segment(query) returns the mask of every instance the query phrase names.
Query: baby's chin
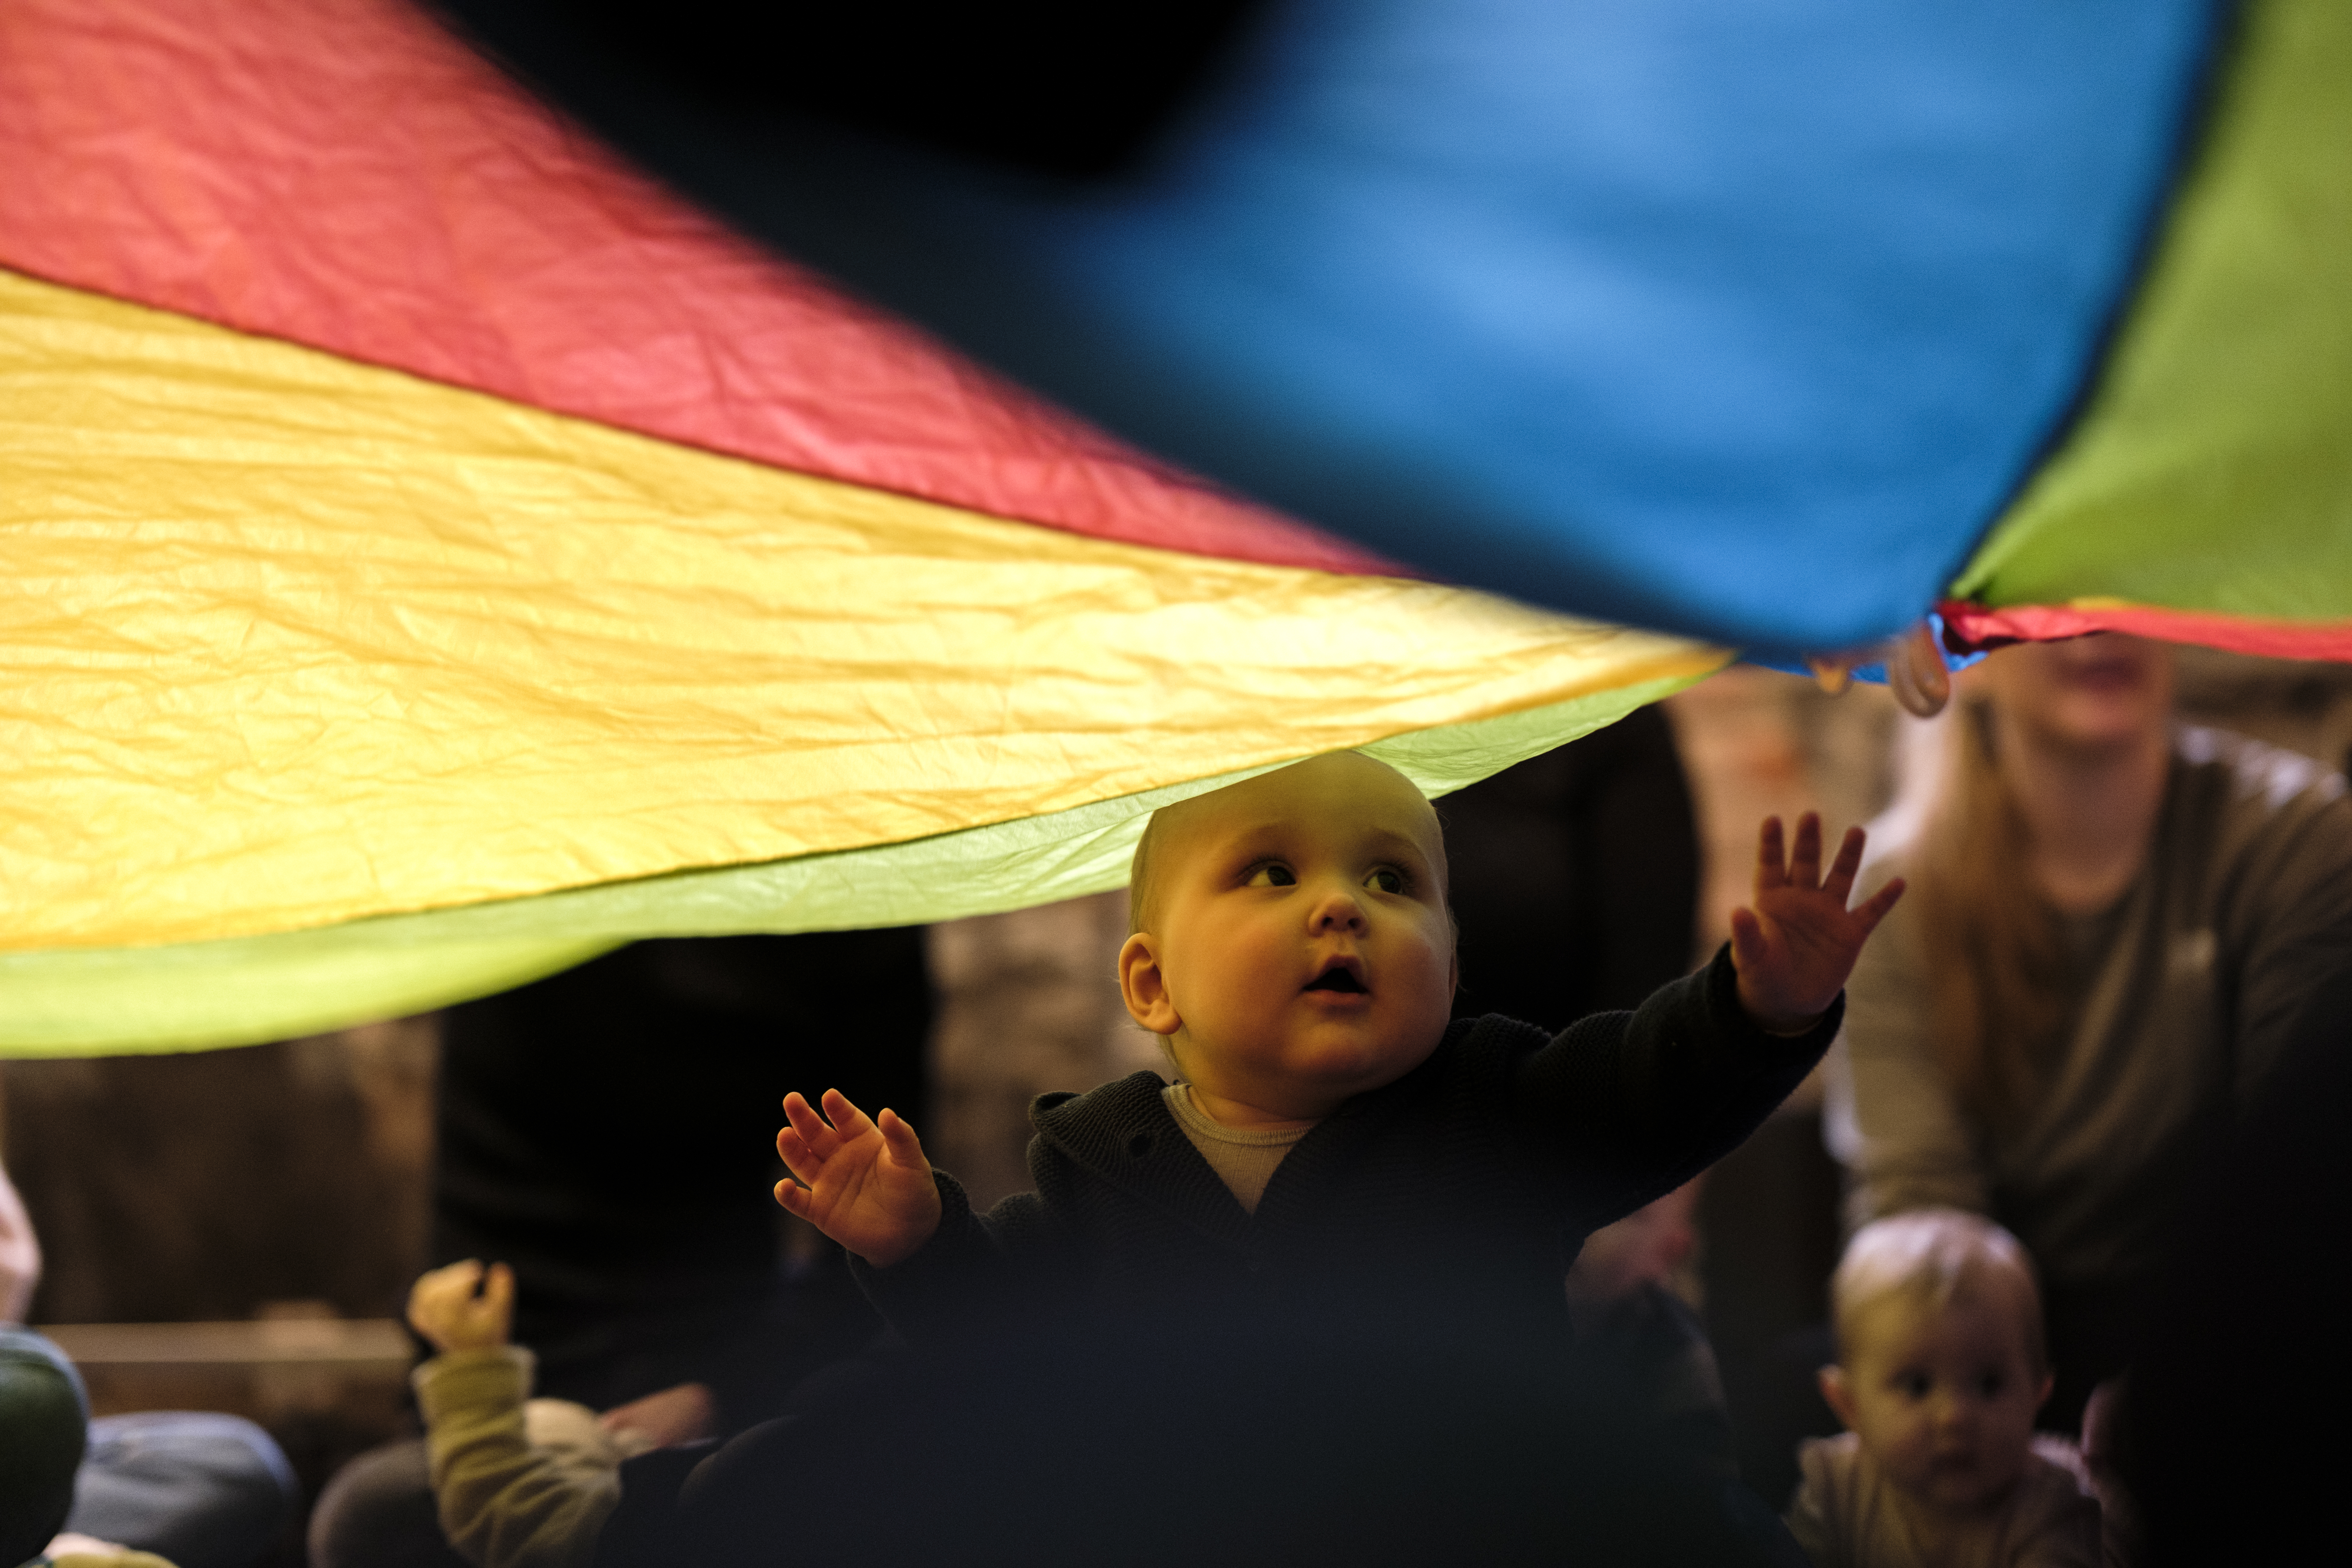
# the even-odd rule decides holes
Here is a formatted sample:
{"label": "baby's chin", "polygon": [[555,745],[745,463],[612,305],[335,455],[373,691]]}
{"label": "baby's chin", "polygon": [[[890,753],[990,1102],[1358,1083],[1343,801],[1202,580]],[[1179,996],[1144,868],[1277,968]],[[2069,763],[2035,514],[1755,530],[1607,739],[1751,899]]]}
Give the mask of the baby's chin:
{"label": "baby's chin", "polygon": [[1978,1461],[1932,1463],[1914,1489],[1926,1500],[1941,1510],[1955,1512],[1972,1512],[1991,1510],[2003,1501],[2021,1473],[2021,1462],[2006,1465]]}
{"label": "baby's chin", "polygon": [[1433,1055],[1442,1028],[1426,1040],[1367,1039],[1349,1031],[1335,1031],[1322,1038],[1312,1035],[1290,1054],[1297,1071],[1333,1084],[1347,1083],[1356,1093],[1384,1087],[1414,1070]]}

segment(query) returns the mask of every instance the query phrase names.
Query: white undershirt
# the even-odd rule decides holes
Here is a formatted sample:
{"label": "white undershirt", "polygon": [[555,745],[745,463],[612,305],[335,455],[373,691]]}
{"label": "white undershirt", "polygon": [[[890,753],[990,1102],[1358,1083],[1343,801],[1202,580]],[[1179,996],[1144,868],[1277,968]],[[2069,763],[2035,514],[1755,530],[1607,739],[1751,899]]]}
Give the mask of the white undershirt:
{"label": "white undershirt", "polygon": [[1162,1099],[1180,1127],[1245,1211],[1254,1215],[1276,1168],[1308,1129],[1266,1130],[1230,1128],[1212,1119],[1200,1110],[1186,1083],[1179,1082],[1163,1087]]}

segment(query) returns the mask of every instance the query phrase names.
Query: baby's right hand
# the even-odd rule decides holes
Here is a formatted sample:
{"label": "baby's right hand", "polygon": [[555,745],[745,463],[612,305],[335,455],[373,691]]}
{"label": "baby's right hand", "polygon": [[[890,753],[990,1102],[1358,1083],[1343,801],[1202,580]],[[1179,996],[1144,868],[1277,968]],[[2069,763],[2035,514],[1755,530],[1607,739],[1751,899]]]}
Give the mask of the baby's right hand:
{"label": "baby's right hand", "polygon": [[912,1128],[886,1107],[877,1124],[835,1089],[822,1097],[826,1121],[797,1091],[785,1097],[783,1107],[789,1125],[778,1132],[777,1150],[794,1177],[778,1183],[774,1194],[779,1204],[876,1268],[887,1268],[920,1248],[937,1229],[943,1212],[933,1175]]}
{"label": "baby's right hand", "polygon": [[505,1346],[510,1332],[516,1283],[510,1268],[503,1263],[492,1265],[486,1273],[479,1260],[467,1259],[421,1276],[413,1288],[406,1312],[411,1325],[441,1352]]}

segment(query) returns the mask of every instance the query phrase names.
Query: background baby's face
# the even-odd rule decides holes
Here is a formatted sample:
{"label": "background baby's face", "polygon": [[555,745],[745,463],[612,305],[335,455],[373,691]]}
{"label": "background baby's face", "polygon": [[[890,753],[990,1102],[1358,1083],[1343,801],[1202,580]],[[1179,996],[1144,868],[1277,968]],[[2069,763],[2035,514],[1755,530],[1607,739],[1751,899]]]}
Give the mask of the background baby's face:
{"label": "background baby's face", "polygon": [[1935,1508],[1969,1513],[1996,1506],[2016,1482],[2027,1457],[2034,1416],[2049,1390],[2048,1377],[2032,1365],[2024,1315],[2032,1304],[2003,1277],[1969,1279],[1943,1305],[1916,1295],[1893,1294],[1865,1307],[1854,1325],[1842,1376],[1846,1395],[1840,1410],[1895,1488]]}
{"label": "background baby's face", "polygon": [[1442,838],[1434,814],[1414,786],[1381,763],[1341,752],[1286,768],[1187,804],[1165,847],[1163,889],[1149,940],[1172,1008],[1171,1048],[1184,1072],[1201,1089],[1297,1118],[1319,1117],[1346,1097],[1395,1080],[1428,1057],[1450,1016],[1454,965]]}

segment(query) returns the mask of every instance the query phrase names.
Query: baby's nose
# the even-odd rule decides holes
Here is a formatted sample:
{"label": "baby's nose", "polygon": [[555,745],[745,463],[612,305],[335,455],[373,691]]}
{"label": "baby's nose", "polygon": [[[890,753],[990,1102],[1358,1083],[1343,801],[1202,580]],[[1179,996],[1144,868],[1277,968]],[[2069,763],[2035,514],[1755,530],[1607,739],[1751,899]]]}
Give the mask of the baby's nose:
{"label": "baby's nose", "polygon": [[1339,885],[1328,890],[1315,904],[1310,922],[1312,930],[1361,929],[1365,919],[1362,905],[1354,896],[1353,889]]}

